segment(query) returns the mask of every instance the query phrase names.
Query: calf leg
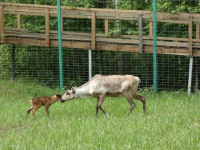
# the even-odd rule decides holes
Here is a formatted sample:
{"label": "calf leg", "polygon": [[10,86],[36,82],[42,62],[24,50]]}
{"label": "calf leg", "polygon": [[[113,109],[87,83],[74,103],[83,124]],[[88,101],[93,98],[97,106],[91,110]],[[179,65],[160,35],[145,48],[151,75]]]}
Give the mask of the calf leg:
{"label": "calf leg", "polygon": [[34,109],[31,110],[31,114],[33,118],[34,119],[35,119],[34,116],[35,111],[36,111],[42,106],[35,106]]}
{"label": "calf leg", "polygon": [[134,98],[141,101],[143,104],[143,111],[145,115],[146,111],[146,98],[138,94],[134,94],[136,95],[133,95],[133,99]]}
{"label": "calf leg", "polygon": [[32,106],[31,108],[27,110],[25,117],[26,120],[27,116],[34,107]]}
{"label": "calf leg", "polygon": [[49,116],[49,106],[47,106],[49,105],[45,106],[45,112],[46,116],[50,117]]}

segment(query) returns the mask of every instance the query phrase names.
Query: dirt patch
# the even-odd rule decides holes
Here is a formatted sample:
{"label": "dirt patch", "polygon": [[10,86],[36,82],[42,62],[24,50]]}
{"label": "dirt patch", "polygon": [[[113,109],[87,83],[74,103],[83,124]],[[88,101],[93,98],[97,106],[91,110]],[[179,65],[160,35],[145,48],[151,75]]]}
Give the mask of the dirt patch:
{"label": "dirt patch", "polygon": [[10,130],[19,130],[26,129],[26,126],[24,125],[8,125],[6,126],[2,126],[0,127],[0,131],[5,132],[9,131]]}

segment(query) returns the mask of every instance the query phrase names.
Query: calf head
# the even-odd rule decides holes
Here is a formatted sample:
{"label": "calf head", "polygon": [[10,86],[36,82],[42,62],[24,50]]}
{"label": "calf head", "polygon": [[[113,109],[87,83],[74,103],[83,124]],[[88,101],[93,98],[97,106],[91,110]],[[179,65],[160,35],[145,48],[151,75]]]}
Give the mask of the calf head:
{"label": "calf head", "polygon": [[61,94],[57,94],[55,95],[57,99],[59,99],[63,96],[59,95]]}
{"label": "calf head", "polygon": [[75,89],[72,87],[74,83],[73,81],[69,88],[67,92],[60,98],[60,102],[62,102],[62,103],[66,101],[71,100],[75,98]]}

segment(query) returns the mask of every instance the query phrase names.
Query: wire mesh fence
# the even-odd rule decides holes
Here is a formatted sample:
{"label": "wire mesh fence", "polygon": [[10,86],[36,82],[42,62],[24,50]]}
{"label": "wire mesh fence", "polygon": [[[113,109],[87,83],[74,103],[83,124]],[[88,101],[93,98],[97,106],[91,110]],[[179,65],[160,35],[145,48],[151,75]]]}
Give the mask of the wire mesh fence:
{"label": "wire mesh fence", "polygon": [[[52,47],[36,46],[37,42],[35,46],[23,44],[0,44],[0,80],[22,80],[30,82],[38,82],[51,87],[59,87],[59,66],[58,47]],[[92,75],[99,74],[107,75],[116,74],[130,74],[139,76],[142,80],[140,87],[148,87],[152,88],[153,82],[153,55],[149,53],[136,53],[119,51],[101,50],[95,49],[97,50],[92,50]],[[187,89],[188,84],[189,64],[189,56],[158,54],[157,57],[157,82],[159,90],[172,90]],[[88,49],[76,48],[63,48],[63,81],[64,87],[68,86],[72,81],[76,81],[76,85],[80,85],[89,80],[89,72],[88,68],[89,64],[88,59]],[[125,0],[106,0],[102,1],[92,0],[75,1],[70,0],[61,1],[61,6],[69,6],[75,9],[76,7],[132,10],[141,10],[152,11],[152,0],[146,0],[129,1]],[[190,13],[200,14],[198,7],[200,6],[200,0],[163,0],[161,1],[157,1],[157,12],[166,12],[170,15],[171,14]],[[120,39],[125,35],[133,35],[138,36],[139,32],[138,21],[122,20],[111,20],[109,22],[109,30],[107,36],[114,37]],[[183,38],[188,38],[188,24],[183,23],[157,22],[157,36],[160,37]],[[45,34],[45,16],[23,14],[20,17],[21,21],[20,24],[21,32],[27,35],[29,33]],[[91,34],[91,19],[79,18],[69,18],[65,17],[62,22],[63,26],[63,32],[87,33]],[[192,83],[192,89],[197,88],[199,84],[198,81],[200,74],[200,57],[194,57]],[[51,0],[40,1],[24,0],[15,1],[11,0],[0,1],[2,2],[11,3],[10,6],[15,3],[47,5],[56,5],[57,1]],[[4,14],[5,28],[18,28],[17,14]],[[105,32],[105,19],[96,19],[96,33],[101,34]],[[55,33],[58,29],[57,16],[50,16],[50,31]],[[150,25],[148,21],[143,21],[143,36],[148,36],[151,34],[149,29]],[[196,34],[196,25],[193,25],[193,39],[197,39],[200,37]],[[15,40],[15,36],[11,37]]]}

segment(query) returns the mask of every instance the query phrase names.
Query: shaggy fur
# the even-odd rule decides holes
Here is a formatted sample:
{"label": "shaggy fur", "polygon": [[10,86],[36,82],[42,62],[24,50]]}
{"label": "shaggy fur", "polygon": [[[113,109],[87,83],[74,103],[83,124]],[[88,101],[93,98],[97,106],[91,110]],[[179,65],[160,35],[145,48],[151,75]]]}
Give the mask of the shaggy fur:
{"label": "shaggy fur", "polygon": [[145,102],[146,98],[138,94],[137,92],[140,81],[139,77],[131,75],[111,75],[107,76],[99,75],[95,75],[95,76],[91,78],[92,79],[81,86],[77,87],[73,87],[73,82],[66,93],[61,97],[60,101],[63,102],[85,96],[91,96],[95,98],[97,98],[96,113],[96,117],[98,113],[98,109],[100,109],[106,115],[108,114],[103,110],[101,106],[106,96],[107,97],[117,97],[124,96],[127,100],[129,103],[131,107],[128,113],[128,115],[129,115],[136,105],[133,100],[133,98],[137,99],[143,103],[143,108],[144,114],[146,111],[146,104]]}

